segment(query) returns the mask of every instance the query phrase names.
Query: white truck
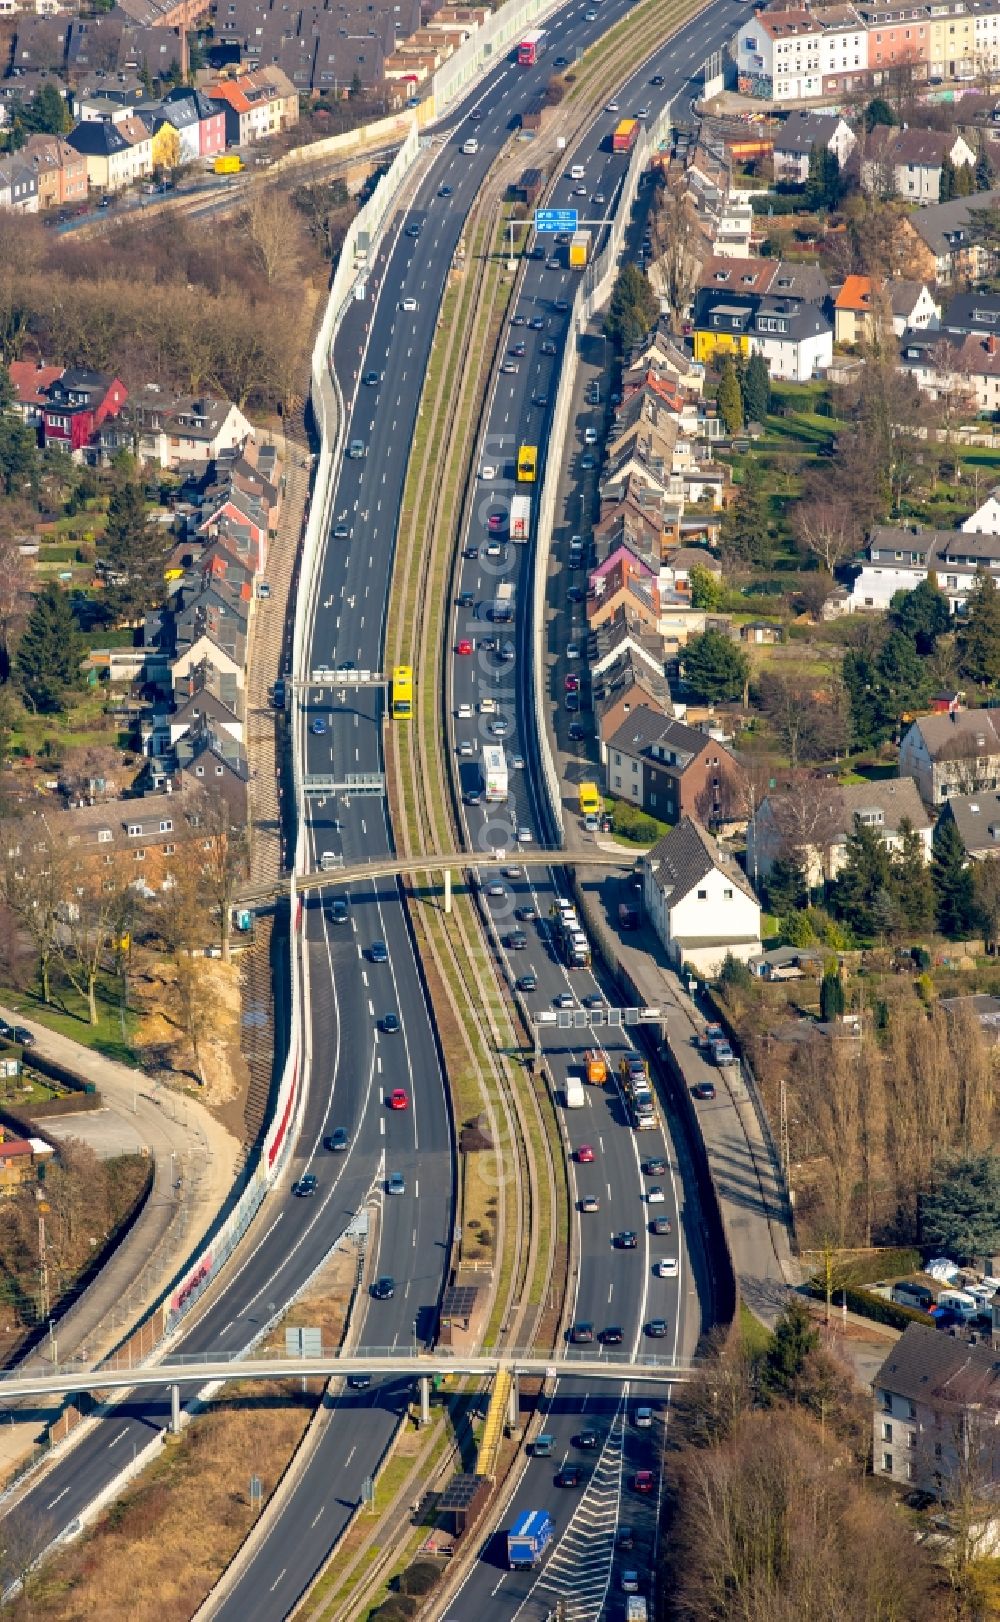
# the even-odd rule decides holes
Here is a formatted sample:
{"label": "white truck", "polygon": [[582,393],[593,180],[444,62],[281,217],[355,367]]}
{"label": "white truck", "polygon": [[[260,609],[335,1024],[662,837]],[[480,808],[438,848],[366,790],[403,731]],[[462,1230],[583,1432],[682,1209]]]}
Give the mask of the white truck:
{"label": "white truck", "polygon": [[502,582],[497,587],[492,610],[492,619],[498,623],[507,623],[513,618],[513,605],[514,587],[512,582]]}
{"label": "white truck", "polygon": [[503,747],[498,745],[485,745],[482,752],[482,764],[485,798],[488,803],[502,803],[508,798],[508,770]]}
{"label": "white truck", "polygon": [[567,1075],[564,1087],[564,1102],[567,1109],[584,1108],[586,1102],[583,1081],[578,1075],[572,1073]]}
{"label": "white truck", "polygon": [[530,533],[531,499],[528,495],[515,495],[511,502],[509,532],[511,540],[517,542],[527,542]]}
{"label": "white truck", "polygon": [[647,1605],[644,1596],[631,1595],[627,1597],[626,1614],[626,1622],[647,1622]]}

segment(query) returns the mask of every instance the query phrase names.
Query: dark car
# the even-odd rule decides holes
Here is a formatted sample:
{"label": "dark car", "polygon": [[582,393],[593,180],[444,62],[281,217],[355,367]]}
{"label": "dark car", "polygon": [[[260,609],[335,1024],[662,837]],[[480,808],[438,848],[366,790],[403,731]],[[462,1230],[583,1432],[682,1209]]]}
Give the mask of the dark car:
{"label": "dark car", "polygon": [[547,339],[541,343],[541,353],[548,356],[554,356],[558,353],[556,344],[553,340]]}
{"label": "dark car", "polygon": [[578,723],[573,722],[568,729],[568,735],[570,740],[575,742],[584,741],[587,735],[586,729]]}
{"label": "dark car", "polygon": [[347,1382],[348,1388],[354,1390],[364,1390],[370,1388],[372,1380],[371,1374],[355,1374],[348,1377]]}
{"label": "dark car", "polygon": [[330,1152],[341,1152],[346,1150],[348,1145],[348,1134],[344,1128],[338,1128],[324,1138],[324,1147]]}
{"label": "dark car", "polygon": [[527,936],[521,931],[514,931],[507,936],[504,943],[507,950],[518,951],[527,948]]}
{"label": "dark car", "polygon": [[482,793],[478,790],[470,790],[464,795],[465,804],[470,807],[479,807],[482,803]]}
{"label": "dark car", "polygon": [[439,188],[438,195],[439,198],[450,198],[453,194],[453,190],[451,186],[444,184]]}
{"label": "dark car", "polygon": [[646,1333],[649,1338],[665,1338],[667,1334],[667,1325],[665,1320],[661,1318],[654,1318],[649,1320],[646,1326]]}
{"label": "dark car", "polygon": [[635,1545],[634,1529],[629,1524],[620,1524],[616,1536],[616,1547],[623,1552],[629,1552],[633,1550]]}
{"label": "dark car", "polygon": [[624,1335],[622,1327],[618,1325],[608,1325],[602,1333],[601,1338],[604,1345],[620,1345],[623,1343]]}
{"label": "dark car", "polygon": [[663,74],[654,74],[649,81],[650,85],[656,87],[662,87],[665,81]]}
{"label": "dark car", "polygon": [[695,1099],[712,1101],[716,1096],[716,1089],[714,1083],[706,1081],[694,1085],[692,1089],[692,1094]]}
{"label": "dark car", "polygon": [[574,1439],[574,1445],[581,1450],[594,1451],[600,1444],[600,1436],[595,1430],[587,1429],[578,1434]]}
{"label": "dark car", "polygon": [[540,316],[533,316],[528,323],[530,330],[537,331],[542,331],[545,327],[545,319]]}
{"label": "dark car", "polygon": [[583,587],[573,585],[569,590],[567,594],[570,602],[575,603],[580,603],[584,601],[586,593]]}
{"label": "dark car", "polygon": [[387,948],[383,941],[374,941],[369,950],[369,959],[372,964],[386,964],[389,960],[389,956]]}
{"label": "dark car", "polygon": [[392,1276],[385,1275],[378,1278],[371,1286],[371,1294],[374,1299],[383,1301],[393,1298],[395,1291],[395,1282]]}
{"label": "dark car", "polygon": [[524,993],[534,992],[537,988],[537,980],[534,974],[527,974],[520,977],[517,981],[517,988]]}
{"label": "dark car", "polygon": [[476,599],[474,593],[470,591],[464,591],[459,594],[458,601],[458,607],[469,609],[474,608]]}
{"label": "dark car", "polygon": [[468,560],[474,560],[478,558],[479,554],[478,546],[474,545],[468,545],[463,550],[463,557]]}
{"label": "dark car", "polygon": [[645,1176],[662,1176],[666,1174],[667,1170],[667,1164],[665,1158],[658,1156],[648,1158],[644,1163],[642,1168]]}
{"label": "dark car", "polygon": [[380,380],[379,373],[375,370],[366,372],[363,378],[363,382],[365,386],[377,386]]}
{"label": "dark car", "polygon": [[34,1047],[36,1040],[35,1035],[26,1027],[16,1023],[12,1028],[11,1033],[12,1039],[23,1047]]}
{"label": "dark car", "polygon": [[663,1216],[659,1216],[652,1219],[649,1225],[649,1230],[652,1235],[657,1236],[666,1236],[671,1234],[672,1230],[672,1223],[670,1218]]}
{"label": "dark car", "polygon": [[593,1010],[603,1008],[605,1005],[603,994],[594,992],[586,995],[581,999],[583,1007]]}
{"label": "dark car", "polygon": [[553,66],[557,68],[565,68],[568,64],[568,59],[563,55],[558,55],[553,60]]}
{"label": "dark car", "polygon": [[622,1230],[616,1234],[614,1241],[615,1247],[621,1249],[635,1249],[637,1246],[637,1236],[634,1230]]}
{"label": "dark car", "polygon": [[537,920],[537,912],[534,906],[526,905],[517,908],[515,914],[516,918],[522,921],[531,922]]}
{"label": "dark car", "polygon": [[571,1463],[562,1467],[556,1477],[556,1486],[568,1488],[578,1488],[583,1482],[583,1473],[580,1467]]}
{"label": "dark car", "polygon": [[349,906],[347,900],[341,896],[331,902],[328,909],[328,915],[332,923],[336,925],[343,925],[347,923],[349,918]]}
{"label": "dark car", "polygon": [[593,1324],[586,1321],[578,1321],[572,1325],[569,1336],[571,1344],[593,1344],[595,1336]]}
{"label": "dark car", "polygon": [[393,1012],[389,1012],[384,1015],[381,1021],[381,1029],[386,1034],[398,1034],[401,1028],[400,1021],[398,1015]]}
{"label": "dark car", "polygon": [[556,311],[560,313],[565,313],[569,311],[570,307],[569,301],[561,297],[555,300],[553,306]]}
{"label": "dark car", "polygon": [[296,1197],[311,1197],[317,1192],[318,1184],[317,1177],[311,1173],[306,1173],[293,1185],[292,1192]]}

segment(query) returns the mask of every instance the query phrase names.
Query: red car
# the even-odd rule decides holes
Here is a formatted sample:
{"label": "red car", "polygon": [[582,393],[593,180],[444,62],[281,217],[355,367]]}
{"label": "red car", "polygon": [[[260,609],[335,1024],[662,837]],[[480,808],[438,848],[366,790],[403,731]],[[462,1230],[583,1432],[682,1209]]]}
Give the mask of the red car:
{"label": "red car", "polygon": [[653,1472],[649,1470],[638,1470],[633,1479],[634,1490],[639,1493],[648,1494],[653,1492],[655,1485],[655,1480]]}
{"label": "red car", "polygon": [[579,691],[580,685],[580,679],[574,675],[567,675],[565,679],[565,690],[569,693],[575,693]]}
{"label": "red car", "polygon": [[593,1163],[595,1159],[594,1150],[590,1145],[585,1144],[580,1146],[577,1152],[577,1157],[578,1163],[583,1164]]}
{"label": "red car", "polygon": [[389,1100],[389,1106],[393,1111],[406,1110],[409,1104],[408,1095],[404,1089],[398,1088],[391,1093]]}
{"label": "red car", "polygon": [[501,532],[505,527],[506,523],[506,518],[504,514],[499,512],[494,512],[489,515],[487,523],[488,530],[493,533]]}
{"label": "red car", "polygon": [[467,639],[463,639],[458,642],[457,651],[458,655],[471,655],[473,650],[471,641]]}

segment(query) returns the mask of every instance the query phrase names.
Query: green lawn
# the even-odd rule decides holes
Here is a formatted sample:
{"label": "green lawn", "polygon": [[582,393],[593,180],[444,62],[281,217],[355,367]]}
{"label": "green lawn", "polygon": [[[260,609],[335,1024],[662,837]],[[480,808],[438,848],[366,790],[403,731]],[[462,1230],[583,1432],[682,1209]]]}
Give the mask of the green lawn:
{"label": "green lawn", "polygon": [[744,1351],[753,1356],[763,1356],[770,1349],[772,1338],[771,1333],[741,1300],[739,1308],[739,1327],[741,1340]]}
{"label": "green lawn", "polygon": [[54,1007],[44,1005],[36,988],[24,993],[0,985],[0,1001],[13,1010],[108,1057],[136,1069],[141,1062],[131,1043],[136,1025],[136,1015],[125,1009],[123,1021],[119,998],[119,980],[103,975],[97,987],[98,1025],[91,1026],[85,1001],[70,984],[59,981],[53,976]]}

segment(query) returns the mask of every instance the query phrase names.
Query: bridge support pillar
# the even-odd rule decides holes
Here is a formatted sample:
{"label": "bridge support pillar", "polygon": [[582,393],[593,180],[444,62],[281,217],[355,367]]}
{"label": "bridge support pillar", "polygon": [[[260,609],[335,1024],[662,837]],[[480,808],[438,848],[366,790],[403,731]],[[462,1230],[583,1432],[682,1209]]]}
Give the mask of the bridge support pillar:
{"label": "bridge support pillar", "polygon": [[446,869],[444,873],[444,911],[445,915],[450,915],[452,911],[452,892],[451,869]]}
{"label": "bridge support pillar", "polygon": [[512,1433],[516,1433],[519,1428],[519,1378],[517,1372],[513,1370],[511,1378],[511,1385],[508,1400],[508,1424]]}
{"label": "bridge support pillar", "polygon": [[430,1423],[430,1376],[422,1375],[419,1379],[420,1401],[420,1424],[422,1428]]}
{"label": "bridge support pillar", "polygon": [[171,1407],[170,1432],[173,1435],[178,1435],[180,1431],[180,1386],[175,1383],[170,1386]]}

